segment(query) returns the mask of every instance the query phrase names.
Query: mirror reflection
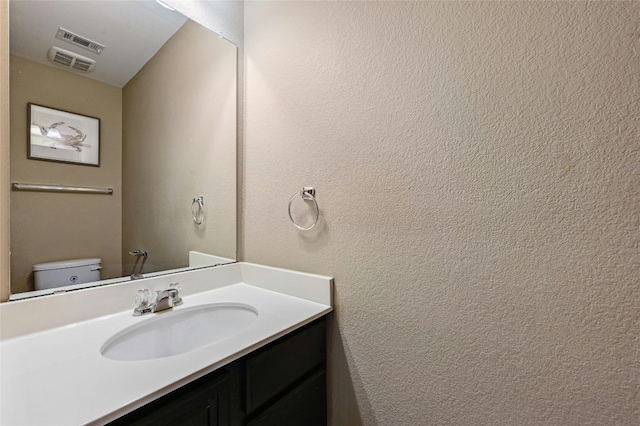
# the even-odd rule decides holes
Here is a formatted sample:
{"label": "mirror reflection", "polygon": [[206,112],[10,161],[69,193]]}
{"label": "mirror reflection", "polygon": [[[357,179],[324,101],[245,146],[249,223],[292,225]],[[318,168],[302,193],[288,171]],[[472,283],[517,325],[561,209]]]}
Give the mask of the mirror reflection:
{"label": "mirror reflection", "polygon": [[[236,254],[236,102],[237,48],[231,43],[175,11],[166,9],[153,0],[87,1],[10,1],[11,183],[65,187],[54,191],[11,191],[11,282],[12,298],[83,286],[97,278],[107,283],[158,273],[234,261]],[[28,143],[34,130],[40,132],[32,139],[47,139],[42,129],[81,138],[87,131],[70,121],[78,116],[99,119],[99,167],[76,162],[43,160],[40,156],[28,158]],[[86,139],[75,144],[45,143],[37,149],[56,153],[55,159],[78,154],[78,148],[88,150]],[[28,116],[29,103],[45,107],[48,115],[32,126]],[[66,187],[113,189],[112,193],[65,192]]]}

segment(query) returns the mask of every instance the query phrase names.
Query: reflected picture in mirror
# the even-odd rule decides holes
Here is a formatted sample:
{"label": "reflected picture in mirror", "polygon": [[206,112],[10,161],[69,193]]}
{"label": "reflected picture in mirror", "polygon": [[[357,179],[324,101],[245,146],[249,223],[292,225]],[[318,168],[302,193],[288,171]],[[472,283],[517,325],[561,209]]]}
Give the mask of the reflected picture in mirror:
{"label": "reflected picture in mirror", "polygon": [[[100,285],[172,271],[234,261],[236,256],[236,147],[237,47],[206,28],[152,0],[122,1],[9,1],[10,38],[11,183],[73,187],[114,188],[110,195],[72,191],[11,191],[11,283],[12,299],[86,285],[79,274],[71,273],[46,291],[36,287],[34,270],[82,264],[87,268],[98,268]],[[29,159],[27,138],[29,134],[28,104],[43,105],[55,111],[68,111],[100,119],[100,159],[95,168],[78,164]],[[52,47],[92,61],[91,69],[78,69],[50,59],[48,53]],[[206,200],[200,225],[194,222],[192,204],[199,196]]]}
{"label": "reflected picture in mirror", "polygon": [[28,147],[28,159],[34,159],[74,163],[95,166],[99,166],[100,119],[66,111],[62,111],[35,104],[28,103],[28,125],[29,131],[27,139]]}

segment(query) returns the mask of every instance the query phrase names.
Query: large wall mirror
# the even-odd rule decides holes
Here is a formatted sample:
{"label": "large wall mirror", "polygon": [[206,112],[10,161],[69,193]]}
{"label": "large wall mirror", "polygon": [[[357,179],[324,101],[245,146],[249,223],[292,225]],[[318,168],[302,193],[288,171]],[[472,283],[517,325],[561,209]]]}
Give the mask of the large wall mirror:
{"label": "large wall mirror", "polygon": [[[79,259],[100,259],[98,285],[171,271],[234,261],[236,256],[236,154],[237,46],[154,0],[82,1],[42,1],[10,0],[10,73],[11,183],[11,284],[12,299],[86,286],[69,277],[47,290],[35,286],[34,265],[36,270]],[[99,147],[99,165],[85,164],[79,159],[84,152]],[[107,194],[67,190],[79,187],[106,190]],[[99,120],[99,134],[89,135],[91,125]]]}

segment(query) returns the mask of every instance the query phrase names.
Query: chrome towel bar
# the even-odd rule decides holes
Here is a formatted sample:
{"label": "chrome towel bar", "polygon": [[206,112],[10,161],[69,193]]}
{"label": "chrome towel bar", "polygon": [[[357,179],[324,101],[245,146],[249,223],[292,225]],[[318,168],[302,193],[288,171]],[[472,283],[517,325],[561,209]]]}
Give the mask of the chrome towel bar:
{"label": "chrome towel bar", "polygon": [[58,185],[33,184],[17,183],[12,183],[12,190],[17,191],[25,191],[48,192],[62,192],[90,194],[98,194],[113,195],[113,188],[80,187],[76,186]]}

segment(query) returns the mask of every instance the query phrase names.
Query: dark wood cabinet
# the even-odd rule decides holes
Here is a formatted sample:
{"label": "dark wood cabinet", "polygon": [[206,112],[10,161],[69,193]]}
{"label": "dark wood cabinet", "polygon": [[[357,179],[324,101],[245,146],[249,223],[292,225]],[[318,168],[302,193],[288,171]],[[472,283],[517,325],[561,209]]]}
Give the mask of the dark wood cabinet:
{"label": "dark wood cabinet", "polygon": [[325,426],[327,422],[326,387],[326,375],[324,370],[317,372],[279,399],[272,405],[268,406],[266,410],[247,422],[247,426]]}
{"label": "dark wood cabinet", "polygon": [[110,423],[111,426],[135,425],[174,425],[207,426],[213,425],[282,426],[292,425],[321,426],[327,424],[326,381],[326,321],[324,317],[253,352],[234,362],[172,392]]}
{"label": "dark wood cabinet", "polygon": [[234,409],[238,410],[239,404],[232,401],[234,388],[237,389],[237,372],[232,368],[224,368],[197,380],[158,399],[114,421],[109,425],[116,426],[187,425],[218,426],[236,424],[240,416],[236,415],[236,422],[232,422]]}

